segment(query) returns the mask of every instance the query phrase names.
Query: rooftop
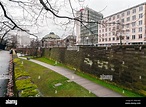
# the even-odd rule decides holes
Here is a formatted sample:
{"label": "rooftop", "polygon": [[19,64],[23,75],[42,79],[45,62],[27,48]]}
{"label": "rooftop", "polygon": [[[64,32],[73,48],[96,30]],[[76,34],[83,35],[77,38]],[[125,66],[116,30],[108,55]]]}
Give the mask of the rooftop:
{"label": "rooftop", "polygon": [[50,32],[50,33],[43,37],[43,39],[60,39],[60,37],[53,32]]}
{"label": "rooftop", "polygon": [[146,5],[146,2],[142,3],[132,7],[126,9],[115,13],[106,17],[102,18],[104,19],[118,14],[126,11],[140,6],[142,5]]}

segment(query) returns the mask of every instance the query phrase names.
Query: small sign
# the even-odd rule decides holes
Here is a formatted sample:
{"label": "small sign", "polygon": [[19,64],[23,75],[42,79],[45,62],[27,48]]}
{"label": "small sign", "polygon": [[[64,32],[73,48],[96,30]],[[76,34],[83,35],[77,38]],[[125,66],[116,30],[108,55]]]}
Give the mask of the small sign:
{"label": "small sign", "polygon": [[74,79],[74,76],[72,76],[72,79]]}
{"label": "small sign", "polygon": [[38,79],[40,79],[40,76],[38,76]]}

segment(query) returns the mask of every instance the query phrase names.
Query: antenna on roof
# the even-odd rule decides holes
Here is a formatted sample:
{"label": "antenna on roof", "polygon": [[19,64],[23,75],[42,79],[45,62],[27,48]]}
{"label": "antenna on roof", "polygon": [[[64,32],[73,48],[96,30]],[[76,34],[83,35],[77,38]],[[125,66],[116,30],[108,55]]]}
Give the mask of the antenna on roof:
{"label": "antenna on roof", "polygon": [[81,7],[82,9],[83,7],[83,5],[85,0],[78,0],[79,4]]}

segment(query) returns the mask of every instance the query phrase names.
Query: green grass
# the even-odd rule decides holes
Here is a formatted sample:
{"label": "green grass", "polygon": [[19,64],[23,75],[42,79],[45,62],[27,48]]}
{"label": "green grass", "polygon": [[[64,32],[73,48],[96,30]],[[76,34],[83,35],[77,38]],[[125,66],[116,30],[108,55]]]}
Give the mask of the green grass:
{"label": "green grass", "polygon": [[[23,60],[24,64],[25,71],[26,70],[29,74],[30,76],[32,81],[36,84],[39,90],[44,97],[97,97],[92,93],[91,93],[87,90],[81,86],[80,86],[74,82],[70,82],[66,81],[69,80],[65,77],[51,70],[49,70],[49,69],[32,62],[31,62],[27,60]],[[54,85],[58,83],[61,83],[62,85],[56,87],[56,86]]]}
{"label": "green grass", "polygon": [[[55,60],[50,59],[43,57],[39,58],[33,58],[33,59],[44,62],[51,65],[55,65]],[[56,66],[58,66],[66,68],[72,70],[74,70],[72,67],[64,65],[64,64],[57,62]]]}
{"label": "green grass", "polygon": [[[127,89],[117,85],[118,84],[115,84],[105,81],[99,79],[93,76],[86,73],[80,72],[76,72],[76,74],[87,79],[92,81],[103,86],[112,90],[124,96],[129,97],[143,97],[143,96],[139,94]],[[42,57],[43,58],[35,58],[35,59],[49,64],[54,65],[55,61],[53,60]],[[71,67],[69,67],[60,63],[58,63],[57,66],[59,66],[67,68],[71,70],[73,70],[73,68]],[[124,94],[123,92],[124,89]]]}
{"label": "green grass", "polygon": [[[54,65],[55,63],[55,61],[54,60],[50,60],[44,57],[40,58],[34,58],[34,59],[47,63],[51,65]],[[57,65],[61,66],[60,62],[59,64],[58,62]]]}
{"label": "green grass", "polygon": [[32,96],[34,97],[39,94],[38,89],[37,91],[37,86],[34,84],[32,82],[29,76],[29,73],[25,71],[25,69],[21,60],[17,58],[13,58],[15,59],[13,60],[15,64],[14,72],[15,76],[14,74],[15,78],[16,90],[17,94],[19,91],[19,97],[28,97]]}
{"label": "green grass", "polygon": [[[143,96],[136,93],[129,90],[128,90],[124,87],[119,86],[116,84],[101,80],[96,78],[91,75],[84,73],[80,72],[76,72],[76,74],[82,77],[87,78],[87,79],[92,81],[103,86],[108,88],[126,97],[141,97]],[[123,92],[124,89],[124,94]]]}

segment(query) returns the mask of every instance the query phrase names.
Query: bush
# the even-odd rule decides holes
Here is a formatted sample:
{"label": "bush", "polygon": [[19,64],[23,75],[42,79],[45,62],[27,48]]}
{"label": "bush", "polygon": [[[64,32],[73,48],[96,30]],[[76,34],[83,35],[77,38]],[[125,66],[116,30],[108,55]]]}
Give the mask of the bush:
{"label": "bush", "polygon": [[23,64],[22,64],[20,59],[16,58],[14,60],[15,65],[14,68],[15,74],[14,72],[15,76],[15,80],[16,88],[17,92],[19,92],[19,97],[31,97],[29,96],[33,97],[37,97],[35,96],[40,94],[39,93],[37,89],[37,86],[31,82],[31,80],[29,76],[29,73],[25,71],[24,72]]}

